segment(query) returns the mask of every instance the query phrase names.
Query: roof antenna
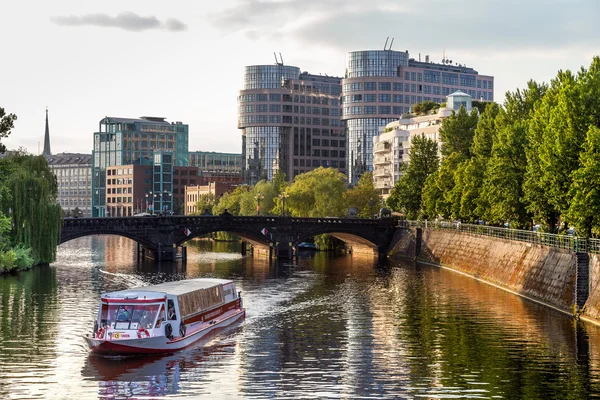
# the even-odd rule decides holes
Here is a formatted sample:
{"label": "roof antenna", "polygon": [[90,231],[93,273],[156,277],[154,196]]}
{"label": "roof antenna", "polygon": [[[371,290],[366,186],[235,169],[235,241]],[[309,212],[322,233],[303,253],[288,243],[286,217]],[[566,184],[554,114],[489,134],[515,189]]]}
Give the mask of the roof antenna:
{"label": "roof antenna", "polygon": [[281,61],[281,65],[285,64],[284,63],[281,53],[279,53]]}
{"label": "roof antenna", "polygon": [[394,39],[393,37],[392,40],[390,44],[389,50],[391,51],[392,49],[392,47]]}
{"label": "roof antenna", "polygon": [[280,63],[277,57],[276,52],[274,52],[275,59],[276,61],[276,65],[283,65],[282,61],[281,63]]}
{"label": "roof antenna", "polygon": [[388,36],[384,45],[384,50],[387,50],[387,45],[389,38]]}

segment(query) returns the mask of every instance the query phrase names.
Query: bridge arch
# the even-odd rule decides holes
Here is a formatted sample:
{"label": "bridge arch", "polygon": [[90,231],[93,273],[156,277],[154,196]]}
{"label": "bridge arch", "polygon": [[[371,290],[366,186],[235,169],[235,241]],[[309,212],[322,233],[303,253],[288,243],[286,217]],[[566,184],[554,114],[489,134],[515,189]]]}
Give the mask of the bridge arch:
{"label": "bridge arch", "polygon": [[90,236],[109,235],[125,237],[134,241],[142,245],[147,248],[155,250],[156,246],[153,242],[145,238],[126,232],[107,229],[100,229],[102,230],[87,231],[83,231],[67,236],[61,236],[59,245],[65,243],[69,241],[83,237]]}
{"label": "bridge arch", "polygon": [[328,234],[348,244],[355,245],[366,246],[376,250],[378,247],[377,239],[365,234],[362,234],[348,229],[336,228],[330,229],[320,229],[309,232],[303,233],[297,237],[297,239],[292,242],[294,246],[296,246],[301,243],[312,237],[323,234]]}

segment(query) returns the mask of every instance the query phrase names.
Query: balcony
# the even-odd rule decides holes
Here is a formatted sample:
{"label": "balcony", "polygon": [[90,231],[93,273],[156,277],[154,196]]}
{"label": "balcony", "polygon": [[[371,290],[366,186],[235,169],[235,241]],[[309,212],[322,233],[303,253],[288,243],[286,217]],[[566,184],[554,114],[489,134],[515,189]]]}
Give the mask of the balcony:
{"label": "balcony", "polygon": [[391,162],[391,158],[387,157],[383,158],[376,157],[374,160],[374,165],[383,165],[390,164]]}

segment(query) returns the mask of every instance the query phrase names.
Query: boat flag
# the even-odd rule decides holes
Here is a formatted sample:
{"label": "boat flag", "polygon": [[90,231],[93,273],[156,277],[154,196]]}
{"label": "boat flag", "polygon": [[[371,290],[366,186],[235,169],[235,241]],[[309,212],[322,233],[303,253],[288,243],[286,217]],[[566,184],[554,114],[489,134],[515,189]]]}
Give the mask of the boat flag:
{"label": "boat flag", "polygon": [[266,236],[268,232],[269,231],[265,228],[264,227],[261,231],[262,234]]}
{"label": "boat flag", "polygon": [[191,230],[187,228],[184,230],[184,234],[187,236],[189,236],[191,234]]}

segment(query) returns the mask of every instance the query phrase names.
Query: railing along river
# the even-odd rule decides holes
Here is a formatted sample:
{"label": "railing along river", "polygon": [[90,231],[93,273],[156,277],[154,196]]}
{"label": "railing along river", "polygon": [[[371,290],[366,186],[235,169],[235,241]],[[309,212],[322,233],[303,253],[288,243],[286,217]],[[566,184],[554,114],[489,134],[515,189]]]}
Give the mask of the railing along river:
{"label": "railing along river", "polygon": [[564,235],[539,232],[483,225],[467,224],[459,222],[417,220],[419,221],[401,221],[400,224],[409,227],[418,227],[428,229],[446,230],[505,239],[540,245],[577,252],[584,252],[600,254],[600,239],[580,237],[573,235]]}

